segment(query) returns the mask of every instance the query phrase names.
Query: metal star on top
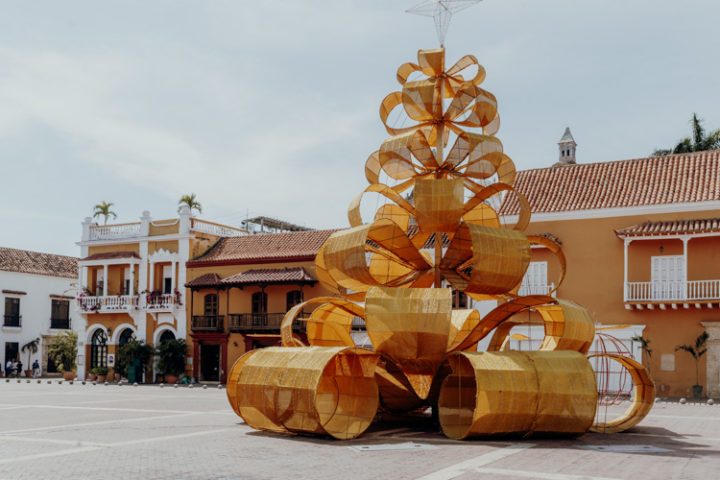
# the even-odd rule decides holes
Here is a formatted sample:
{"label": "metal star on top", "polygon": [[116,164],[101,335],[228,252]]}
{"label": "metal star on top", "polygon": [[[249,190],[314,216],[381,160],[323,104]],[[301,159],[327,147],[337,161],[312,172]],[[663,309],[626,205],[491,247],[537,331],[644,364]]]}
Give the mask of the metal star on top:
{"label": "metal star on top", "polygon": [[441,46],[443,46],[446,34],[449,26],[450,20],[453,14],[459,11],[470,7],[478,3],[483,0],[426,0],[405,12],[423,16],[433,17],[435,24],[437,33]]}

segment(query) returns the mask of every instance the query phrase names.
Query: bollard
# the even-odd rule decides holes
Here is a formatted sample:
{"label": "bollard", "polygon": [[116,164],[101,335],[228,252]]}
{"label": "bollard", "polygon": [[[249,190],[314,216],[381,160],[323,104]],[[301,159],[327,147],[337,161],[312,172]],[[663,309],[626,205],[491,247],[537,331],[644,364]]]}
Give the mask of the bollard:
{"label": "bollard", "polygon": [[687,399],[683,397],[684,398],[680,398],[679,403],[684,405],[685,404],[687,403]]}

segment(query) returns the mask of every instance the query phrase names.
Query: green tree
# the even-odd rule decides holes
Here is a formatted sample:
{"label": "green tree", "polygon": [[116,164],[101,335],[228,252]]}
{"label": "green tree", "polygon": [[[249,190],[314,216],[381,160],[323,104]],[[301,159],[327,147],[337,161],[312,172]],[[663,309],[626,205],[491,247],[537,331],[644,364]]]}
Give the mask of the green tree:
{"label": "green tree", "polygon": [[165,375],[173,375],[178,376],[184,373],[185,369],[185,362],[187,347],[186,343],[184,339],[175,339],[162,342],[156,347],[156,354],[158,358],[158,370]]}
{"label": "green tree", "polygon": [[65,372],[71,372],[76,368],[77,348],[77,334],[73,331],[68,331],[54,337],[48,348],[48,354],[58,368]]}
{"label": "green tree", "polygon": [[720,149],[720,128],[707,133],[702,125],[703,120],[698,118],[695,112],[690,120],[692,132],[691,136],[683,137],[672,149],[656,149],[653,153],[654,156],[661,156],[671,154],[696,152],[701,151],[716,150]]}
{"label": "green tree", "polygon": [[103,201],[98,204],[94,206],[93,218],[104,217],[104,224],[107,224],[109,218],[112,217],[113,219],[117,219],[117,215],[111,208],[115,205],[111,202]]}
{"label": "green tree", "polygon": [[141,340],[132,337],[128,342],[119,348],[116,362],[115,371],[126,377],[128,376],[128,368],[137,361],[144,372],[146,370],[154,354],[154,350],[151,346],[146,344]]}
{"label": "green tree", "polygon": [[701,358],[707,351],[706,343],[709,337],[708,332],[704,332],[697,337],[693,345],[686,344],[677,346],[675,350],[685,351],[691,355],[695,361],[696,377],[696,381],[695,385],[699,385],[699,363]]}
{"label": "green tree", "polygon": [[202,207],[201,203],[197,199],[197,197],[195,193],[188,194],[182,195],[178,203],[179,206],[187,205],[191,211],[195,210],[199,213],[202,213]]}

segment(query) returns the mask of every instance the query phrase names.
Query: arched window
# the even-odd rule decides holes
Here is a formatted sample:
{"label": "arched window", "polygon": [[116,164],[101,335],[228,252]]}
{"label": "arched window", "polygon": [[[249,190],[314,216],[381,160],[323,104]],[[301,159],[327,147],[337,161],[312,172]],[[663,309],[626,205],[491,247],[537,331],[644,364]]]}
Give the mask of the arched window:
{"label": "arched window", "polygon": [[93,334],[91,340],[91,360],[90,364],[91,368],[102,367],[107,367],[107,334],[101,329],[97,329]]}
{"label": "arched window", "polygon": [[134,333],[130,328],[126,328],[126,329],[122,331],[118,339],[118,345],[121,346],[126,345],[132,338]]}
{"label": "arched window", "polygon": [[263,313],[267,313],[267,294],[263,291],[259,291],[261,292],[256,292],[252,294],[252,313],[255,314]]}
{"label": "arched window", "polygon": [[207,294],[204,298],[204,316],[214,316],[218,315],[218,298],[217,294]]}
{"label": "arched window", "polygon": [[286,311],[290,311],[289,310],[296,305],[303,302],[303,294],[301,290],[295,290],[287,292],[286,297]]}
{"label": "arched window", "polygon": [[175,340],[175,336],[172,331],[168,330],[165,330],[161,335],[159,339],[159,343],[163,343],[169,341]]}

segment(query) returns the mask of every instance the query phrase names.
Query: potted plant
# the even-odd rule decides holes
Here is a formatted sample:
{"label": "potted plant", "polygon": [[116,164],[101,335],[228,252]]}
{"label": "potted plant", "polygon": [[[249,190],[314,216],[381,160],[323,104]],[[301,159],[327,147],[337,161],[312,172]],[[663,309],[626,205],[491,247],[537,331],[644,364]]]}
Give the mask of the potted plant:
{"label": "potted plant", "polygon": [[692,388],[693,396],[697,399],[701,398],[703,386],[699,384],[699,365],[701,357],[707,352],[706,344],[709,337],[708,332],[704,332],[697,337],[693,345],[680,345],[676,347],[676,351],[680,350],[689,353],[693,358],[695,362],[696,377],[696,381]]}
{"label": "potted plant", "polygon": [[74,371],[76,367],[77,351],[77,334],[73,331],[68,331],[54,337],[48,347],[48,355],[53,361],[59,370],[63,371],[63,377],[67,380],[72,380],[75,376]]}
{"label": "potted plant", "polygon": [[185,363],[187,348],[186,343],[184,339],[175,339],[166,341],[160,343],[156,350],[156,354],[158,358],[158,370],[164,377],[165,382],[169,384],[173,384],[177,383],[179,375],[183,374],[185,370]]}
{"label": "potted plant", "polygon": [[143,375],[154,353],[154,349],[140,340],[133,338],[120,347],[118,351],[116,367],[116,371],[127,378],[130,383],[141,383],[143,380]]}
{"label": "potted plant", "polygon": [[631,340],[639,343],[642,353],[643,357],[643,362],[647,368],[648,372],[651,372],[650,359],[651,361],[652,350],[650,347],[650,340],[646,338],[641,335],[632,336]]}
{"label": "potted plant", "polygon": [[31,364],[31,359],[32,355],[36,354],[38,350],[38,347],[40,340],[39,338],[35,338],[21,347],[21,352],[28,352],[28,362],[26,366],[27,367],[24,371],[27,378],[32,377],[33,372]]}
{"label": "potted plant", "polygon": [[104,383],[106,380],[108,372],[108,368],[106,367],[96,367],[92,369],[92,373],[96,375],[97,382]]}

